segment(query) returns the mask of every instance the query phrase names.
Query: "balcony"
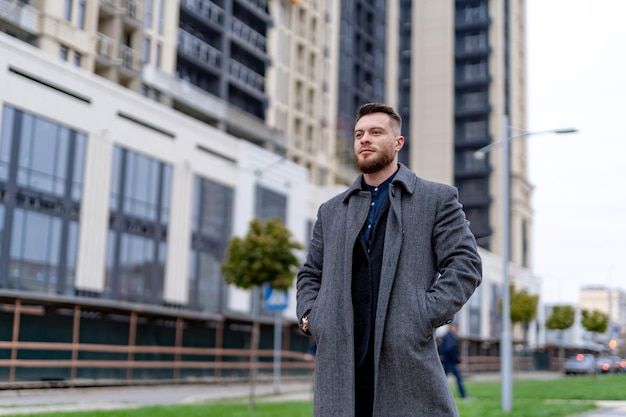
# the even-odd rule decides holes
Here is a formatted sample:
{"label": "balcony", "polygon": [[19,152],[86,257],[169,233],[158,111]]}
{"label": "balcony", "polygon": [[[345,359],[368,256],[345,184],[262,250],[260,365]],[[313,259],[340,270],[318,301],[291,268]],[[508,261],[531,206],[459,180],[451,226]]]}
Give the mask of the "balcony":
{"label": "balcony", "polygon": [[229,72],[231,77],[249,88],[257,92],[263,93],[264,89],[264,77],[259,74],[251,69],[237,62],[238,61],[230,60]]}
{"label": "balcony", "polygon": [[225,14],[223,9],[209,0],[181,0],[181,8],[185,9],[189,12],[206,20],[221,28],[224,26]]}
{"label": "balcony", "polygon": [[40,22],[38,10],[29,5],[17,0],[0,0],[0,31],[5,31],[21,39],[26,39],[39,34],[39,28]]}
{"label": "balcony", "polygon": [[266,44],[266,38],[260,33],[256,31],[238,19],[234,17],[231,20],[231,31],[233,35],[243,43],[258,52],[265,56]]}
{"label": "balcony", "polygon": [[221,71],[223,55],[222,52],[207,43],[202,41],[188,32],[180,29],[178,31],[178,52],[184,55],[190,59],[201,63],[211,68],[211,69]]}

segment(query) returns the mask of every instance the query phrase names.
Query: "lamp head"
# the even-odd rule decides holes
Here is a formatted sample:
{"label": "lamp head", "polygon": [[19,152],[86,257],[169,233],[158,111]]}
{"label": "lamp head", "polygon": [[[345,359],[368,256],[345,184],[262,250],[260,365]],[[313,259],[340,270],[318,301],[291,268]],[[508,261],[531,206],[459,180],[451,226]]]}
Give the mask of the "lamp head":
{"label": "lamp head", "polygon": [[485,153],[486,152],[478,150],[480,151],[475,151],[473,154],[474,159],[481,160],[483,160],[485,157]]}
{"label": "lamp head", "polygon": [[578,131],[578,129],[574,128],[561,128],[563,129],[558,129],[554,130],[554,133],[559,134],[577,133]]}

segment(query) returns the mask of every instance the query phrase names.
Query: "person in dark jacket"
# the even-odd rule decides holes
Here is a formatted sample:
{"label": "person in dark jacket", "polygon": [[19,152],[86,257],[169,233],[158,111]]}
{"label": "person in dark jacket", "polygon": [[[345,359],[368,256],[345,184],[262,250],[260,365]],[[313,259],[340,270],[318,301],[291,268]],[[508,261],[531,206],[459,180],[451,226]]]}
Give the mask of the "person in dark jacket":
{"label": "person in dark jacket", "polygon": [[296,309],[301,331],[312,336],[316,343],[314,417],[451,417],[459,415],[449,385],[439,359],[435,334],[436,328],[449,323],[473,293],[482,280],[482,265],[475,241],[454,187],[422,179],[397,160],[406,139],[401,134],[401,118],[393,107],[378,103],[368,103],[359,107],[354,130],[354,147],[356,164],[361,173],[347,190],[322,204],[319,208],[306,259],[297,276]]}
{"label": "person in dark jacket", "polygon": [[440,353],[442,364],[446,374],[451,374],[455,376],[460,398],[466,398],[466,393],[461,373],[457,365],[461,363],[457,336],[458,326],[456,323],[450,323],[448,331],[444,336],[440,345]]}

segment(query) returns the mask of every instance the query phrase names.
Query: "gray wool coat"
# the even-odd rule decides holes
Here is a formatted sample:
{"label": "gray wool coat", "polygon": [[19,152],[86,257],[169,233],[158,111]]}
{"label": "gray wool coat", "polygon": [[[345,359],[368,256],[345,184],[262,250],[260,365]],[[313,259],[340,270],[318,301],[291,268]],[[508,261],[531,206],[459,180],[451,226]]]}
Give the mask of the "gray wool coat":
{"label": "gray wool coat", "polygon": [[[375,373],[374,417],[448,417],[457,415],[456,407],[437,352],[435,329],[450,322],[482,281],[482,265],[473,236],[454,187],[421,179],[400,163],[399,169],[389,189],[390,205],[387,221],[374,339]],[[297,314],[299,319],[309,311],[309,329],[317,344],[314,407],[314,417],[353,417],[355,408],[353,312],[351,294],[351,276],[354,245],[368,214],[371,193],[361,190],[362,178],[358,177],[350,188],[320,206],[306,260],[297,276]]]}

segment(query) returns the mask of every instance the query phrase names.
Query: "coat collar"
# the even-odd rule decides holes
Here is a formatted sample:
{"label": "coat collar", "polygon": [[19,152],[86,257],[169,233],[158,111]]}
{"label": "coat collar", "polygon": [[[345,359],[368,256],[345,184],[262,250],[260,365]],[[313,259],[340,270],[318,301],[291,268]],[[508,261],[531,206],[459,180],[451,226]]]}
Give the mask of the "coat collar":
{"label": "coat collar", "polygon": [[[415,190],[417,180],[417,176],[402,163],[398,163],[399,168],[392,182],[390,189],[391,193],[394,194],[397,187],[402,187],[406,193],[413,194]],[[347,189],[344,195],[343,202],[346,204],[352,195],[363,191],[362,184],[363,178],[363,174],[360,174],[356,179],[350,188]]]}

